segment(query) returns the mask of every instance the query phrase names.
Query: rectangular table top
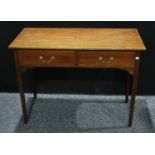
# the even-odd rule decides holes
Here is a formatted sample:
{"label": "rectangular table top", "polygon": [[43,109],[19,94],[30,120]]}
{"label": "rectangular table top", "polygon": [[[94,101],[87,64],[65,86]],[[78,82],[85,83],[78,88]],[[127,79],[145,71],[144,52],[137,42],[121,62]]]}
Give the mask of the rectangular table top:
{"label": "rectangular table top", "polygon": [[146,50],[143,42],[139,34],[137,29],[131,28],[133,29],[125,28],[24,28],[14,40],[10,45],[9,48],[14,49],[61,49],[82,50],[138,50],[142,51]]}

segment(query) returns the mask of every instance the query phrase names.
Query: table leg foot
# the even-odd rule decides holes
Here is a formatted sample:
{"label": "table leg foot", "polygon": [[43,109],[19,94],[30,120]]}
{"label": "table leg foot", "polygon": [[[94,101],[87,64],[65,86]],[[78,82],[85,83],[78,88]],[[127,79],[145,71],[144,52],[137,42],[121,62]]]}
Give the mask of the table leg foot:
{"label": "table leg foot", "polygon": [[24,124],[27,124],[28,123],[28,119],[29,118],[25,117],[23,119]]}

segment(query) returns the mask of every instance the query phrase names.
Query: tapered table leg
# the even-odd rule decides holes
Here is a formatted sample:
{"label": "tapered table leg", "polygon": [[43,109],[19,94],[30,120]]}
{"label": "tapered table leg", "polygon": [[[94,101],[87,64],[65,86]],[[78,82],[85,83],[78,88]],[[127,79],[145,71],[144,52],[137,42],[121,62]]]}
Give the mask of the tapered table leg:
{"label": "tapered table leg", "polygon": [[27,112],[26,101],[25,102],[24,88],[22,76],[22,73],[18,59],[18,56],[16,50],[15,52],[15,57],[16,65],[16,69],[17,81],[19,89],[21,101],[22,109],[24,123],[26,124],[28,120]]}
{"label": "tapered table leg", "polygon": [[126,85],[126,92],[125,99],[125,103],[128,103],[129,90],[130,84],[130,76],[128,72],[127,72]]}
{"label": "tapered table leg", "polygon": [[138,76],[139,70],[139,62],[140,58],[137,56],[135,59],[135,66],[133,78],[132,85],[131,99],[130,104],[129,113],[129,117],[128,126],[131,127],[132,125],[133,116],[134,110],[135,101],[135,97],[137,89]]}

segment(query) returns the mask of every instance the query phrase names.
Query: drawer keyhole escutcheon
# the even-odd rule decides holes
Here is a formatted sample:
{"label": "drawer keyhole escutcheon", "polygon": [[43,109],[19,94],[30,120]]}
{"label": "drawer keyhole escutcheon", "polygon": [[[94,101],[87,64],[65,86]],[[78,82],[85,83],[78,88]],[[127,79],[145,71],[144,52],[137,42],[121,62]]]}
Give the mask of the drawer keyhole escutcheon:
{"label": "drawer keyhole escutcheon", "polygon": [[39,56],[39,60],[43,62],[41,63],[52,63],[55,58],[56,57],[52,56],[48,59],[44,59],[44,57],[43,56]]}
{"label": "drawer keyhole escutcheon", "polygon": [[97,58],[99,59],[98,60],[102,63],[111,63],[114,59],[114,57],[104,58],[101,56]]}

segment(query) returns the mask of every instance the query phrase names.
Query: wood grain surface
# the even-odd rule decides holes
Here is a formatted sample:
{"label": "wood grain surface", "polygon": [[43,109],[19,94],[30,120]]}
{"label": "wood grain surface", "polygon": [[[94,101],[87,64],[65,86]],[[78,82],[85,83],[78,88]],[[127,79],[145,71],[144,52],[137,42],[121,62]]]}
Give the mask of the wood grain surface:
{"label": "wood grain surface", "polygon": [[141,50],[145,50],[145,47],[141,38],[137,30],[137,29],[107,28],[24,28],[21,32],[10,45],[9,48],[18,49],[64,49],[85,50]]}

